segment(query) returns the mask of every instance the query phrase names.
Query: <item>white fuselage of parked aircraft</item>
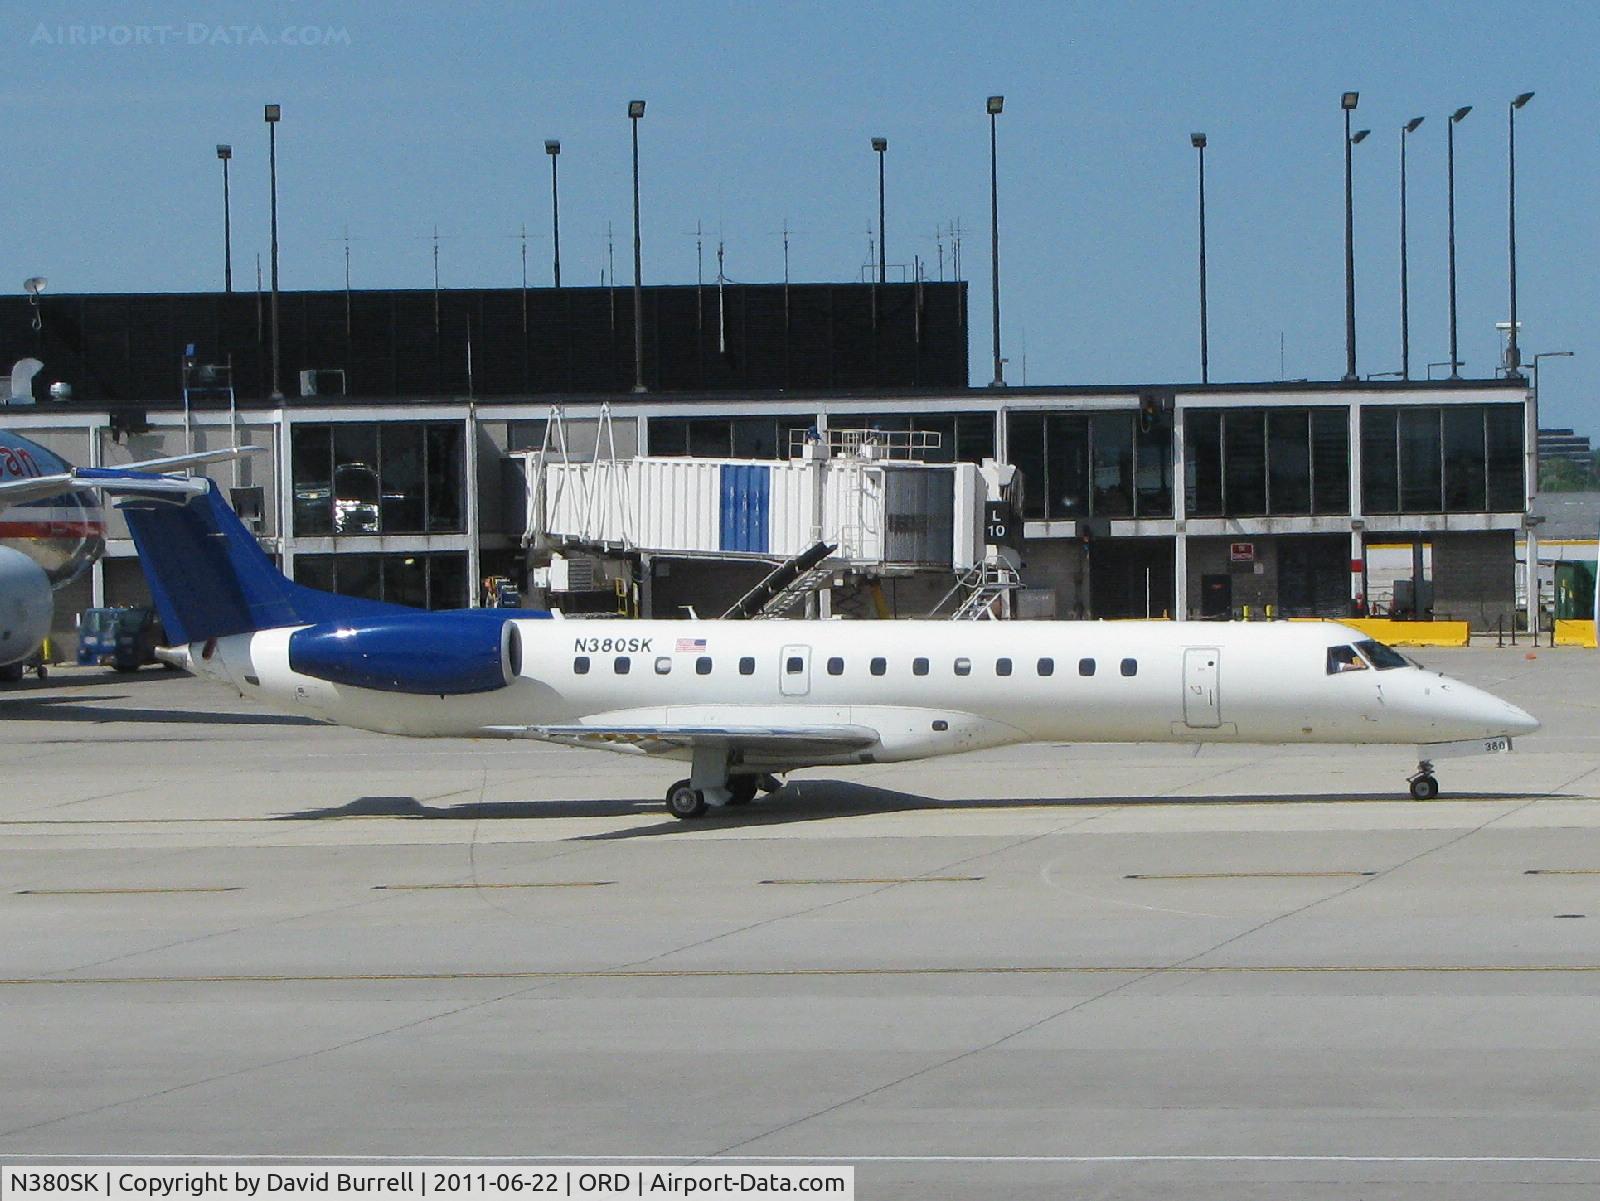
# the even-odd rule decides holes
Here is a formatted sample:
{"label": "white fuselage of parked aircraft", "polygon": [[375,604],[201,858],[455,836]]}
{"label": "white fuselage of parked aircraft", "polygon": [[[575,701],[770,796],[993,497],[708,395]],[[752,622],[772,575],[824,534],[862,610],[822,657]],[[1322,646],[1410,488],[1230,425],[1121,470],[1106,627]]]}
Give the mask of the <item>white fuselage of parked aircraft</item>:
{"label": "white fuselage of parked aircraft", "polygon": [[36,655],[53,627],[54,593],[80,577],[104,552],[106,526],[100,491],[124,492],[131,487],[145,493],[187,495],[206,490],[206,482],[147,475],[240,457],[251,450],[232,448],[143,461],[115,469],[80,469],[48,449],[16,433],[0,430],[0,679],[20,679],[25,662]]}
{"label": "white fuselage of parked aircraft", "polygon": [[0,430],[0,675],[17,676],[25,660],[36,654],[51,629],[54,608],[53,593],[79,576],[103,551],[105,526],[98,494],[85,489],[64,490],[15,501],[7,500],[6,489],[23,490],[36,481],[66,475],[71,468],[52,451],[14,433]]}
{"label": "white fuselage of parked aircraft", "polygon": [[579,621],[507,617],[501,634],[499,675],[481,691],[451,696],[352,685],[343,670],[296,670],[292,627],[235,634],[190,647],[192,669],[281,710],[396,735],[518,737],[687,760],[694,768],[668,806],[681,817],[748,795],[758,775],[806,766],[895,762],[1038,741],[1419,744],[1424,762],[1417,776],[1431,782],[1428,747],[1446,744],[1496,751],[1539,724],[1527,713],[1482,690],[1419,667],[1352,628],[1333,623],[824,621]]}

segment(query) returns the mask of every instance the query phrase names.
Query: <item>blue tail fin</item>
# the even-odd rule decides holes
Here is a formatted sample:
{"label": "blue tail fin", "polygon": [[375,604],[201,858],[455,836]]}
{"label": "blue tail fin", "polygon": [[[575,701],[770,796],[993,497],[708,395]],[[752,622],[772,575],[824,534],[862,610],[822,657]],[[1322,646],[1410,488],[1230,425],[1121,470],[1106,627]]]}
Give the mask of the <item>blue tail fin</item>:
{"label": "blue tail fin", "polygon": [[123,501],[119,507],[124,511],[157,610],[172,644],[185,644],[238,633],[408,611],[402,606],[330,594],[295,584],[283,576],[211,483],[206,493],[182,505],[147,497]]}

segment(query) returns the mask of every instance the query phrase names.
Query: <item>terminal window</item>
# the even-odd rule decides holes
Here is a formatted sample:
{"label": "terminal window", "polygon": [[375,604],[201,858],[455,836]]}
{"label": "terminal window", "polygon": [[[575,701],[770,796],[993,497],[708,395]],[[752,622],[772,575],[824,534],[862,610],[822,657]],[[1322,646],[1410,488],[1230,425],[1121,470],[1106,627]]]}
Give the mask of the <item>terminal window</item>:
{"label": "terminal window", "polygon": [[395,603],[423,609],[449,609],[465,607],[468,602],[466,556],[460,552],[352,554],[295,555],[293,574],[296,582],[323,591]]}
{"label": "terminal window", "polygon": [[1184,412],[1186,510],[1190,517],[1347,514],[1349,510],[1349,410],[1343,406],[1298,406],[1281,408],[1193,409]]}
{"label": "terminal window", "polygon": [[456,533],[464,531],[463,500],[464,452],[463,425],[458,422],[341,422],[324,424],[294,424],[291,437],[291,461],[294,480],[293,531],[296,536]]}
{"label": "terminal window", "polygon": [[1364,511],[1375,514],[1461,512],[1520,512],[1524,506],[1524,410],[1522,404],[1465,405],[1439,406],[1371,406],[1362,409],[1362,500]]}
{"label": "terminal window", "polygon": [[713,417],[699,418],[653,417],[649,419],[648,432],[649,453],[653,456],[759,459],[784,459],[789,457],[792,431],[805,431],[816,424],[812,416],[781,416],[777,417]]}
{"label": "terminal window", "polygon": [[1022,510],[1024,517],[1036,520],[1079,519],[1091,516],[1114,518],[1171,516],[1172,510],[1171,422],[1163,417],[1144,422],[1132,409],[1109,412],[1014,412],[1008,416],[1008,455],[1024,479]]}

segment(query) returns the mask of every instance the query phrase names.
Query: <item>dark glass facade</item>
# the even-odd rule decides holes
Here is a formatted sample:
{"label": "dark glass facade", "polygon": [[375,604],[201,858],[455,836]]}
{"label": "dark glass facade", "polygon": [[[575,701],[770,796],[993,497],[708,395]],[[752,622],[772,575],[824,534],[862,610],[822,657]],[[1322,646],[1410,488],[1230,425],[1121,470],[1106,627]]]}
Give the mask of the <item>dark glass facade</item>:
{"label": "dark glass facade", "polygon": [[1122,410],[1092,413],[1014,412],[1007,417],[1009,458],[1023,476],[1023,517],[1035,520],[1171,516],[1171,429],[1162,419],[1143,421],[1136,412]]}
{"label": "dark glass facade", "polygon": [[795,430],[803,433],[815,426],[816,418],[804,415],[773,417],[761,416],[735,417],[649,418],[649,453],[653,456],[763,459],[772,460],[789,458]]}
{"label": "dark glass facade", "polygon": [[342,553],[335,555],[300,555],[294,559],[294,578],[298,583],[325,591],[429,609],[450,609],[467,607],[467,556],[459,551],[409,554],[380,554]]}
{"label": "dark glass facade", "polygon": [[294,483],[293,532],[297,536],[461,533],[465,524],[463,481],[465,467],[462,423],[457,422],[381,423],[296,424],[292,437],[292,471]]}
{"label": "dark glass facade", "polygon": [[1349,513],[1349,462],[1348,409],[1325,407],[1263,407],[1188,410],[1184,415],[1186,496],[1186,512],[1189,517],[1318,515]]}
{"label": "dark glass facade", "polygon": [[1518,404],[1439,406],[1373,406],[1362,409],[1362,505],[1366,513],[1517,512],[1524,508],[1524,408]]}
{"label": "dark glass facade", "polygon": [[[649,449],[651,455],[719,458],[788,459],[802,436],[816,426],[816,418],[807,414],[772,417],[653,417],[649,419]],[[918,460],[932,463],[977,462],[995,455],[995,417],[983,413],[867,414],[838,413],[830,417],[831,428],[937,433],[938,446],[916,453]]]}

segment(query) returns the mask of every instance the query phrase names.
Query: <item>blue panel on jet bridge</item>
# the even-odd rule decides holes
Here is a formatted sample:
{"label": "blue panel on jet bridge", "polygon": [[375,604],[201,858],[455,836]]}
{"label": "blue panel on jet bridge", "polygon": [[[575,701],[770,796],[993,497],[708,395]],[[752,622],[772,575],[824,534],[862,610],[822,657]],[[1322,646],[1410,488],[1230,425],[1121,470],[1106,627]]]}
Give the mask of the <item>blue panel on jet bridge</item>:
{"label": "blue panel on jet bridge", "polygon": [[770,470],[769,466],[722,464],[720,471],[720,548],[725,551],[766,553],[769,549]]}

